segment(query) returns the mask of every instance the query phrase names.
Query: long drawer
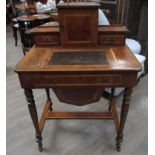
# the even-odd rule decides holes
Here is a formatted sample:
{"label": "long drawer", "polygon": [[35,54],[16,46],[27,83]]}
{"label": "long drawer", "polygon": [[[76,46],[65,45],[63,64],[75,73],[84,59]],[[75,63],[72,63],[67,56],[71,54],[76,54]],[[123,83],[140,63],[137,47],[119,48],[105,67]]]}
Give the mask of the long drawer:
{"label": "long drawer", "polygon": [[122,75],[120,74],[108,74],[104,75],[82,75],[74,76],[76,75],[71,76],[71,75],[66,76],[62,76],[44,75],[30,75],[21,77],[21,80],[27,81],[27,85],[23,86],[24,87],[39,87],[37,88],[45,87],[62,86],[92,86],[100,86],[121,85],[122,83]]}

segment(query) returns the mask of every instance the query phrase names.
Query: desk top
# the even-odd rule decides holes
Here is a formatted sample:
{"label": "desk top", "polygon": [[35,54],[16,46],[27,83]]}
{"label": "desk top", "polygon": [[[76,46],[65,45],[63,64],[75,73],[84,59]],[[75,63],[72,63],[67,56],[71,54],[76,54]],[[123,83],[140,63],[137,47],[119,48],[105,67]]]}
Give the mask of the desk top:
{"label": "desk top", "polygon": [[50,18],[50,16],[49,15],[39,14],[35,14],[37,15],[33,15],[27,16],[28,15],[20,16],[16,19],[19,21],[31,21],[38,20],[42,20]]}
{"label": "desk top", "polygon": [[[77,71],[101,71],[105,72],[110,71],[133,71],[137,72],[141,70],[141,65],[127,46],[118,46],[120,47],[115,47],[105,48],[101,47],[95,48],[96,47],[86,48],[64,48],[60,47],[50,48],[39,48],[33,47],[28,53],[17,65],[15,69],[15,71],[19,73],[22,72],[52,72]],[[69,60],[65,60],[65,56],[66,54],[71,55],[68,57],[72,57],[73,61],[72,59],[68,64],[67,61]],[[85,53],[85,54],[78,56],[79,52],[81,53]],[[68,52],[64,54],[60,54],[60,52]],[[88,60],[90,61],[84,63],[81,61],[86,61]],[[92,54],[95,60],[91,60],[92,58]],[[72,55],[74,51],[75,55]],[[56,59],[59,57],[59,60]],[[71,54],[68,53],[70,52]]]}
{"label": "desk top", "polygon": [[72,8],[70,9],[74,8],[74,9],[78,8],[79,9],[84,8],[88,9],[89,8],[97,8],[97,10],[100,5],[98,3],[88,2],[71,2],[67,3],[59,3],[57,6],[58,9],[61,8],[65,9],[64,8],[66,9],[67,7],[67,9]]}
{"label": "desk top", "polygon": [[59,22],[51,21],[53,22],[48,22],[44,24],[37,26],[40,28],[44,28],[53,27],[51,28],[55,27],[59,27]]}
{"label": "desk top", "polygon": [[[39,9],[38,8],[37,13],[46,14],[53,13],[57,13],[57,10],[56,8],[51,8],[49,9]],[[58,15],[59,14],[57,14],[57,15]]]}

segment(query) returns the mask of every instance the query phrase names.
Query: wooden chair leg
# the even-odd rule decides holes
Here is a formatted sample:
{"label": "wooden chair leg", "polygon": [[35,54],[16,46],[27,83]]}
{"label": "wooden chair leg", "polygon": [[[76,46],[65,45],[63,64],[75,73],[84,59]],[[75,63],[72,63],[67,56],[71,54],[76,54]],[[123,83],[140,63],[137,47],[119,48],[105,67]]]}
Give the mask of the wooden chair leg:
{"label": "wooden chair leg", "polygon": [[13,27],[12,26],[13,32],[13,36],[15,39],[15,46],[17,46],[18,37],[17,36],[17,29]]}
{"label": "wooden chair leg", "polygon": [[13,37],[14,39],[15,37],[14,27],[12,25]]}
{"label": "wooden chair leg", "polygon": [[15,34],[15,46],[17,46],[18,37],[17,34],[17,30],[14,31],[16,31]]}

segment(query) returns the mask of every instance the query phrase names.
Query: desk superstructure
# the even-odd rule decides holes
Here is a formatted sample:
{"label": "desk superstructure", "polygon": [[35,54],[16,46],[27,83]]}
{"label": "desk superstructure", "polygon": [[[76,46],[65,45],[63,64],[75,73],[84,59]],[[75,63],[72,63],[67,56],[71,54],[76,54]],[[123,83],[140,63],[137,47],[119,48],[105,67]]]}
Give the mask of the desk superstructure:
{"label": "desk superstructure", "polygon": [[[36,141],[38,144],[40,152],[43,150],[42,145],[42,132],[46,119],[73,119],[77,118],[82,119],[89,119],[93,118],[98,119],[113,119],[117,133],[116,144],[117,150],[120,151],[121,147],[121,143],[123,140],[123,131],[128,111],[132,89],[136,84],[137,73],[141,70],[141,66],[135,57],[127,46],[125,46],[125,36],[128,30],[123,26],[118,25],[98,27],[97,23],[98,19],[98,5],[91,3],[65,3],[58,5],[59,23],[49,23],[32,29],[27,32],[34,37],[35,45],[28,53],[16,66],[15,70],[18,74],[21,86],[24,90],[30,113],[36,132]],[[108,110],[103,112],[55,112],[52,108],[52,102],[50,96],[49,89],[52,88],[60,101],[78,106],[81,106],[92,103],[99,100],[102,96],[105,87],[110,87],[112,91]],[[38,117],[32,90],[32,89],[45,88],[47,95],[47,100],[40,120],[38,123]],[[125,90],[120,119],[119,120],[118,116],[115,104],[114,91],[115,87],[125,87]]]}

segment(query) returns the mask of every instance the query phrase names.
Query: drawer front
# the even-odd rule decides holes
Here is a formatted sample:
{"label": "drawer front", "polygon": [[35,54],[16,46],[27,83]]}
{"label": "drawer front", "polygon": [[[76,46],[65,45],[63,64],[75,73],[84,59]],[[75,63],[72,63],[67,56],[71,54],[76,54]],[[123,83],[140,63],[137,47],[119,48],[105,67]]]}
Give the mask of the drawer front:
{"label": "drawer front", "polygon": [[46,45],[44,46],[49,45],[47,46],[54,45],[59,45],[60,44],[60,40],[59,35],[55,34],[47,35],[48,34],[44,35],[38,35],[34,36],[35,45],[38,46],[42,46]]}
{"label": "drawer front", "polygon": [[125,39],[124,35],[100,35],[99,38],[99,44],[104,45],[109,45],[107,44],[112,45],[123,45],[125,42],[124,43]]}
{"label": "drawer front", "polygon": [[34,87],[44,87],[61,86],[78,86],[82,85],[86,86],[97,86],[101,85],[102,86],[117,85],[121,85],[122,83],[122,75],[120,74],[115,74],[115,75],[91,76],[58,76],[32,76],[28,78],[28,77],[26,78],[29,82],[30,85]]}

